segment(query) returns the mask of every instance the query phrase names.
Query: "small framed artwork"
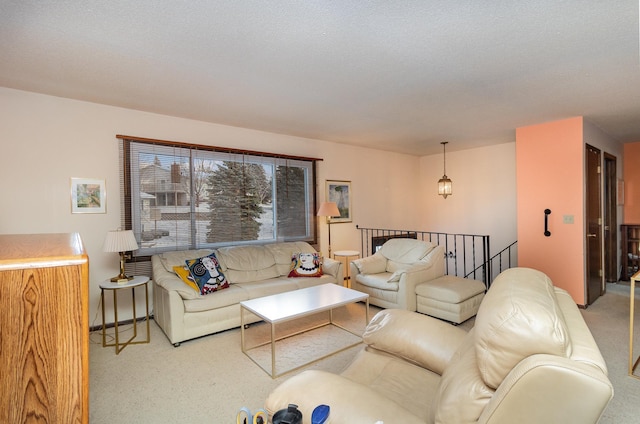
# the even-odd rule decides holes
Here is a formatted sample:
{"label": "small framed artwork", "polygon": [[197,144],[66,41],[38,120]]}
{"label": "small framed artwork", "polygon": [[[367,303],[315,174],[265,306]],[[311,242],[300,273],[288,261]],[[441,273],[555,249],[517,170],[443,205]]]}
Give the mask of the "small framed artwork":
{"label": "small framed artwork", "polygon": [[93,213],[95,214],[106,213],[106,194],[105,179],[71,178],[71,213]]}
{"label": "small framed artwork", "polygon": [[326,199],[331,202],[335,202],[340,212],[340,217],[333,217],[330,219],[331,223],[352,222],[352,200],[351,181],[326,180]]}

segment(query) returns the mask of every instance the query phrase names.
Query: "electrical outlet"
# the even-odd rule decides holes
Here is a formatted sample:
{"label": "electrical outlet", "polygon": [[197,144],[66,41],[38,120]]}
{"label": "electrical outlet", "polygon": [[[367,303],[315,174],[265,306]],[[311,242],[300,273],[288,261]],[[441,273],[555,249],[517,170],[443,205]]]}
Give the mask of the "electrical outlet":
{"label": "electrical outlet", "polygon": [[566,224],[574,224],[574,215],[563,215],[563,223]]}

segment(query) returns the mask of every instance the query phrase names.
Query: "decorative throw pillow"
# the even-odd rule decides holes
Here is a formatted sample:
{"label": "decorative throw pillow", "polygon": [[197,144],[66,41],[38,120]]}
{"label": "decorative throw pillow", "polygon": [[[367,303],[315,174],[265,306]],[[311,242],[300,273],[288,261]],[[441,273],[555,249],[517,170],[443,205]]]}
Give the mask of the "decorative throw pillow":
{"label": "decorative throw pillow", "polygon": [[317,253],[298,253],[292,255],[292,260],[291,269],[287,277],[319,277],[323,275],[321,265],[320,255]]}
{"label": "decorative throw pillow", "polygon": [[191,275],[199,288],[200,294],[205,295],[229,287],[229,283],[222,272],[220,264],[214,253],[209,254],[211,255],[195,259],[187,260],[186,263]]}
{"label": "decorative throw pillow", "polygon": [[179,276],[182,281],[197,292],[199,293],[201,291],[191,275],[188,267],[184,266],[174,266],[173,271]]}

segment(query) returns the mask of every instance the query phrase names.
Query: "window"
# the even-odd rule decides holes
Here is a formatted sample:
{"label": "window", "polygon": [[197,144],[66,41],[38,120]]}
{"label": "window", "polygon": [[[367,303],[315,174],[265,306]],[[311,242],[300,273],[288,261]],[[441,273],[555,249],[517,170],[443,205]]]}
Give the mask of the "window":
{"label": "window", "polygon": [[315,218],[314,171],[316,159],[290,157],[267,153],[245,152],[230,149],[177,143],[144,141],[118,136],[121,140],[125,227],[133,229],[141,248],[134,254],[145,256],[168,250],[179,250],[239,244],[302,240],[311,242],[315,240]]}

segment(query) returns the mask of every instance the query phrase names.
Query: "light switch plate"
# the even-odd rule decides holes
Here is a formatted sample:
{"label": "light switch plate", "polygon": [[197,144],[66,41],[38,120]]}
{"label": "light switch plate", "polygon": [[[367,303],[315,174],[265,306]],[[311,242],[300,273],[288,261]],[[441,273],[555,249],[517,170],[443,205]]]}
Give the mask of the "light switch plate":
{"label": "light switch plate", "polygon": [[563,215],[563,223],[566,224],[574,224],[574,215]]}

